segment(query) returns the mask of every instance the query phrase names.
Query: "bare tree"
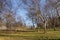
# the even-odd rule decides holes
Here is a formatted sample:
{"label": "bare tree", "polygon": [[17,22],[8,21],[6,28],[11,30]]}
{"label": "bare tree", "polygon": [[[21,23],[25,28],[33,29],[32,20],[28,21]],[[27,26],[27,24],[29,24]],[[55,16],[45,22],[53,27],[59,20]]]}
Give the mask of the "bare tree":
{"label": "bare tree", "polygon": [[[44,32],[46,32],[46,20],[45,20],[43,15],[42,15],[41,11],[40,7],[41,9],[40,4],[40,0],[33,0],[27,1],[28,0],[24,1],[24,3],[27,7],[28,8],[24,8],[28,11],[28,14],[29,12],[28,17],[31,18],[33,25],[34,27],[34,23],[38,25],[36,26],[39,27],[41,26],[37,26],[40,24],[41,21],[41,19],[44,24]],[[28,2],[29,2],[29,3],[28,4]],[[38,29],[38,31],[39,31],[39,30]]]}
{"label": "bare tree", "polygon": [[[22,2],[17,4],[17,7],[14,9],[13,7],[13,3],[12,2],[14,1],[8,0],[0,0],[0,9],[1,13],[0,14],[2,15],[0,15],[3,20],[1,21],[5,21],[2,23],[6,22],[5,23],[8,29],[11,29],[11,27],[16,21],[16,13],[17,11],[20,7],[22,3]],[[17,3],[17,1],[15,2]]]}
{"label": "bare tree", "polygon": [[[57,24],[59,15],[58,9],[60,8],[58,8],[60,3],[59,2],[58,0],[45,0],[49,3],[47,3],[48,8],[46,9],[51,8],[49,9],[53,8],[51,9],[55,11],[52,12],[51,10],[51,13],[52,15],[49,19],[52,17],[52,19],[54,19],[53,25],[54,25],[53,28],[54,26],[54,30],[56,30],[55,27],[56,23],[55,25],[56,22]],[[51,22],[51,24],[52,24],[52,23]]]}

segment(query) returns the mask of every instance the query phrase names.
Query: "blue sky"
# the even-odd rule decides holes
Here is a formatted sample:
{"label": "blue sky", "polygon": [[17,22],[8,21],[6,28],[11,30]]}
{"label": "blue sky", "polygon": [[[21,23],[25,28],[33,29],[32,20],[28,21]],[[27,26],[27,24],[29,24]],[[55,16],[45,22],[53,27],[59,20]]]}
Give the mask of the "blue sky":
{"label": "blue sky", "polygon": [[[29,20],[28,20],[26,15],[27,11],[22,9],[23,8],[18,8],[17,12],[17,16],[22,16],[20,17],[24,18],[26,25],[32,25],[32,22]],[[16,8],[18,3],[20,3],[18,0],[16,5],[16,1],[17,0],[13,1],[15,0],[12,0],[14,7],[13,5],[14,10]],[[41,0],[41,6],[42,8],[45,3],[45,0]],[[21,5],[22,7],[22,4]]]}
{"label": "blue sky", "polygon": [[[27,18],[26,14],[27,12],[26,11],[22,9],[23,10],[18,10],[18,15],[20,15],[25,19],[26,25],[32,25],[32,22],[29,20],[27,20],[26,16]],[[44,3],[45,5],[45,0],[41,0],[41,5],[43,8]]]}

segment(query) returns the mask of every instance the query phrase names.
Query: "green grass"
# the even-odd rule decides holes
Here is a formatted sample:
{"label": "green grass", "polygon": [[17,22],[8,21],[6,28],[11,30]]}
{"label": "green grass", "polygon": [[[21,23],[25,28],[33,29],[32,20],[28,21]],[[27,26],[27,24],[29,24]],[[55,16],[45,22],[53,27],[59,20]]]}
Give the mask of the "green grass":
{"label": "green grass", "polygon": [[47,31],[46,35],[45,33],[44,35],[43,31],[39,31],[41,32],[26,32],[14,33],[10,34],[12,33],[9,34],[3,33],[0,34],[0,39],[3,38],[5,40],[6,39],[10,40],[8,39],[13,40],[38,40],[42,39],[40,40],[47,39],[45,40],[52,39],[60,39],[60,31]]}

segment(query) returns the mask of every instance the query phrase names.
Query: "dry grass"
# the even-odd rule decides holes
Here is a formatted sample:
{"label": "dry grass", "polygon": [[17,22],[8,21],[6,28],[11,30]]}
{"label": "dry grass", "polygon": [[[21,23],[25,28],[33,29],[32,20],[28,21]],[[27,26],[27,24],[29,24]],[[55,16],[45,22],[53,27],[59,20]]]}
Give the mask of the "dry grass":
{"label": "dry grass", "polygon": [[7,34],[3,33],[5,34],[0,34],[0,40],[40,40],[41,38],[41,40],[45,39],[49,40],[47,39],[60,39],[60,31],[47,31],[46,35],[45,33],[44,35],[42,31],[38,32],[23,32],[12,34]]}

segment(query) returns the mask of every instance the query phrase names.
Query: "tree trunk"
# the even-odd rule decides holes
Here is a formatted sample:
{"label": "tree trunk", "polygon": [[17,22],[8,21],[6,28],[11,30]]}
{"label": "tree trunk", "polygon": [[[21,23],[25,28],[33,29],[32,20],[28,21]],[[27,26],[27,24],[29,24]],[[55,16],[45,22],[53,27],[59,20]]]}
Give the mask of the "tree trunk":
{"label": "tree trunk", "polygon": [[55,26],[54,27],[54,31],[56,31]]}
{"label": "tree trunk", "polygon": [[55,18],[54,23],[54,31],[56,31],[55,26],[57,24],[55,24],[57,20]]}
{"label": "tree trunk", "polygon": [[46,33],[47,21],[44,23],[44,33]]}
{"label": "tree trunk", "polygon": [[35,27],[33,18],[32,18],[33,30],[35,30]]}

